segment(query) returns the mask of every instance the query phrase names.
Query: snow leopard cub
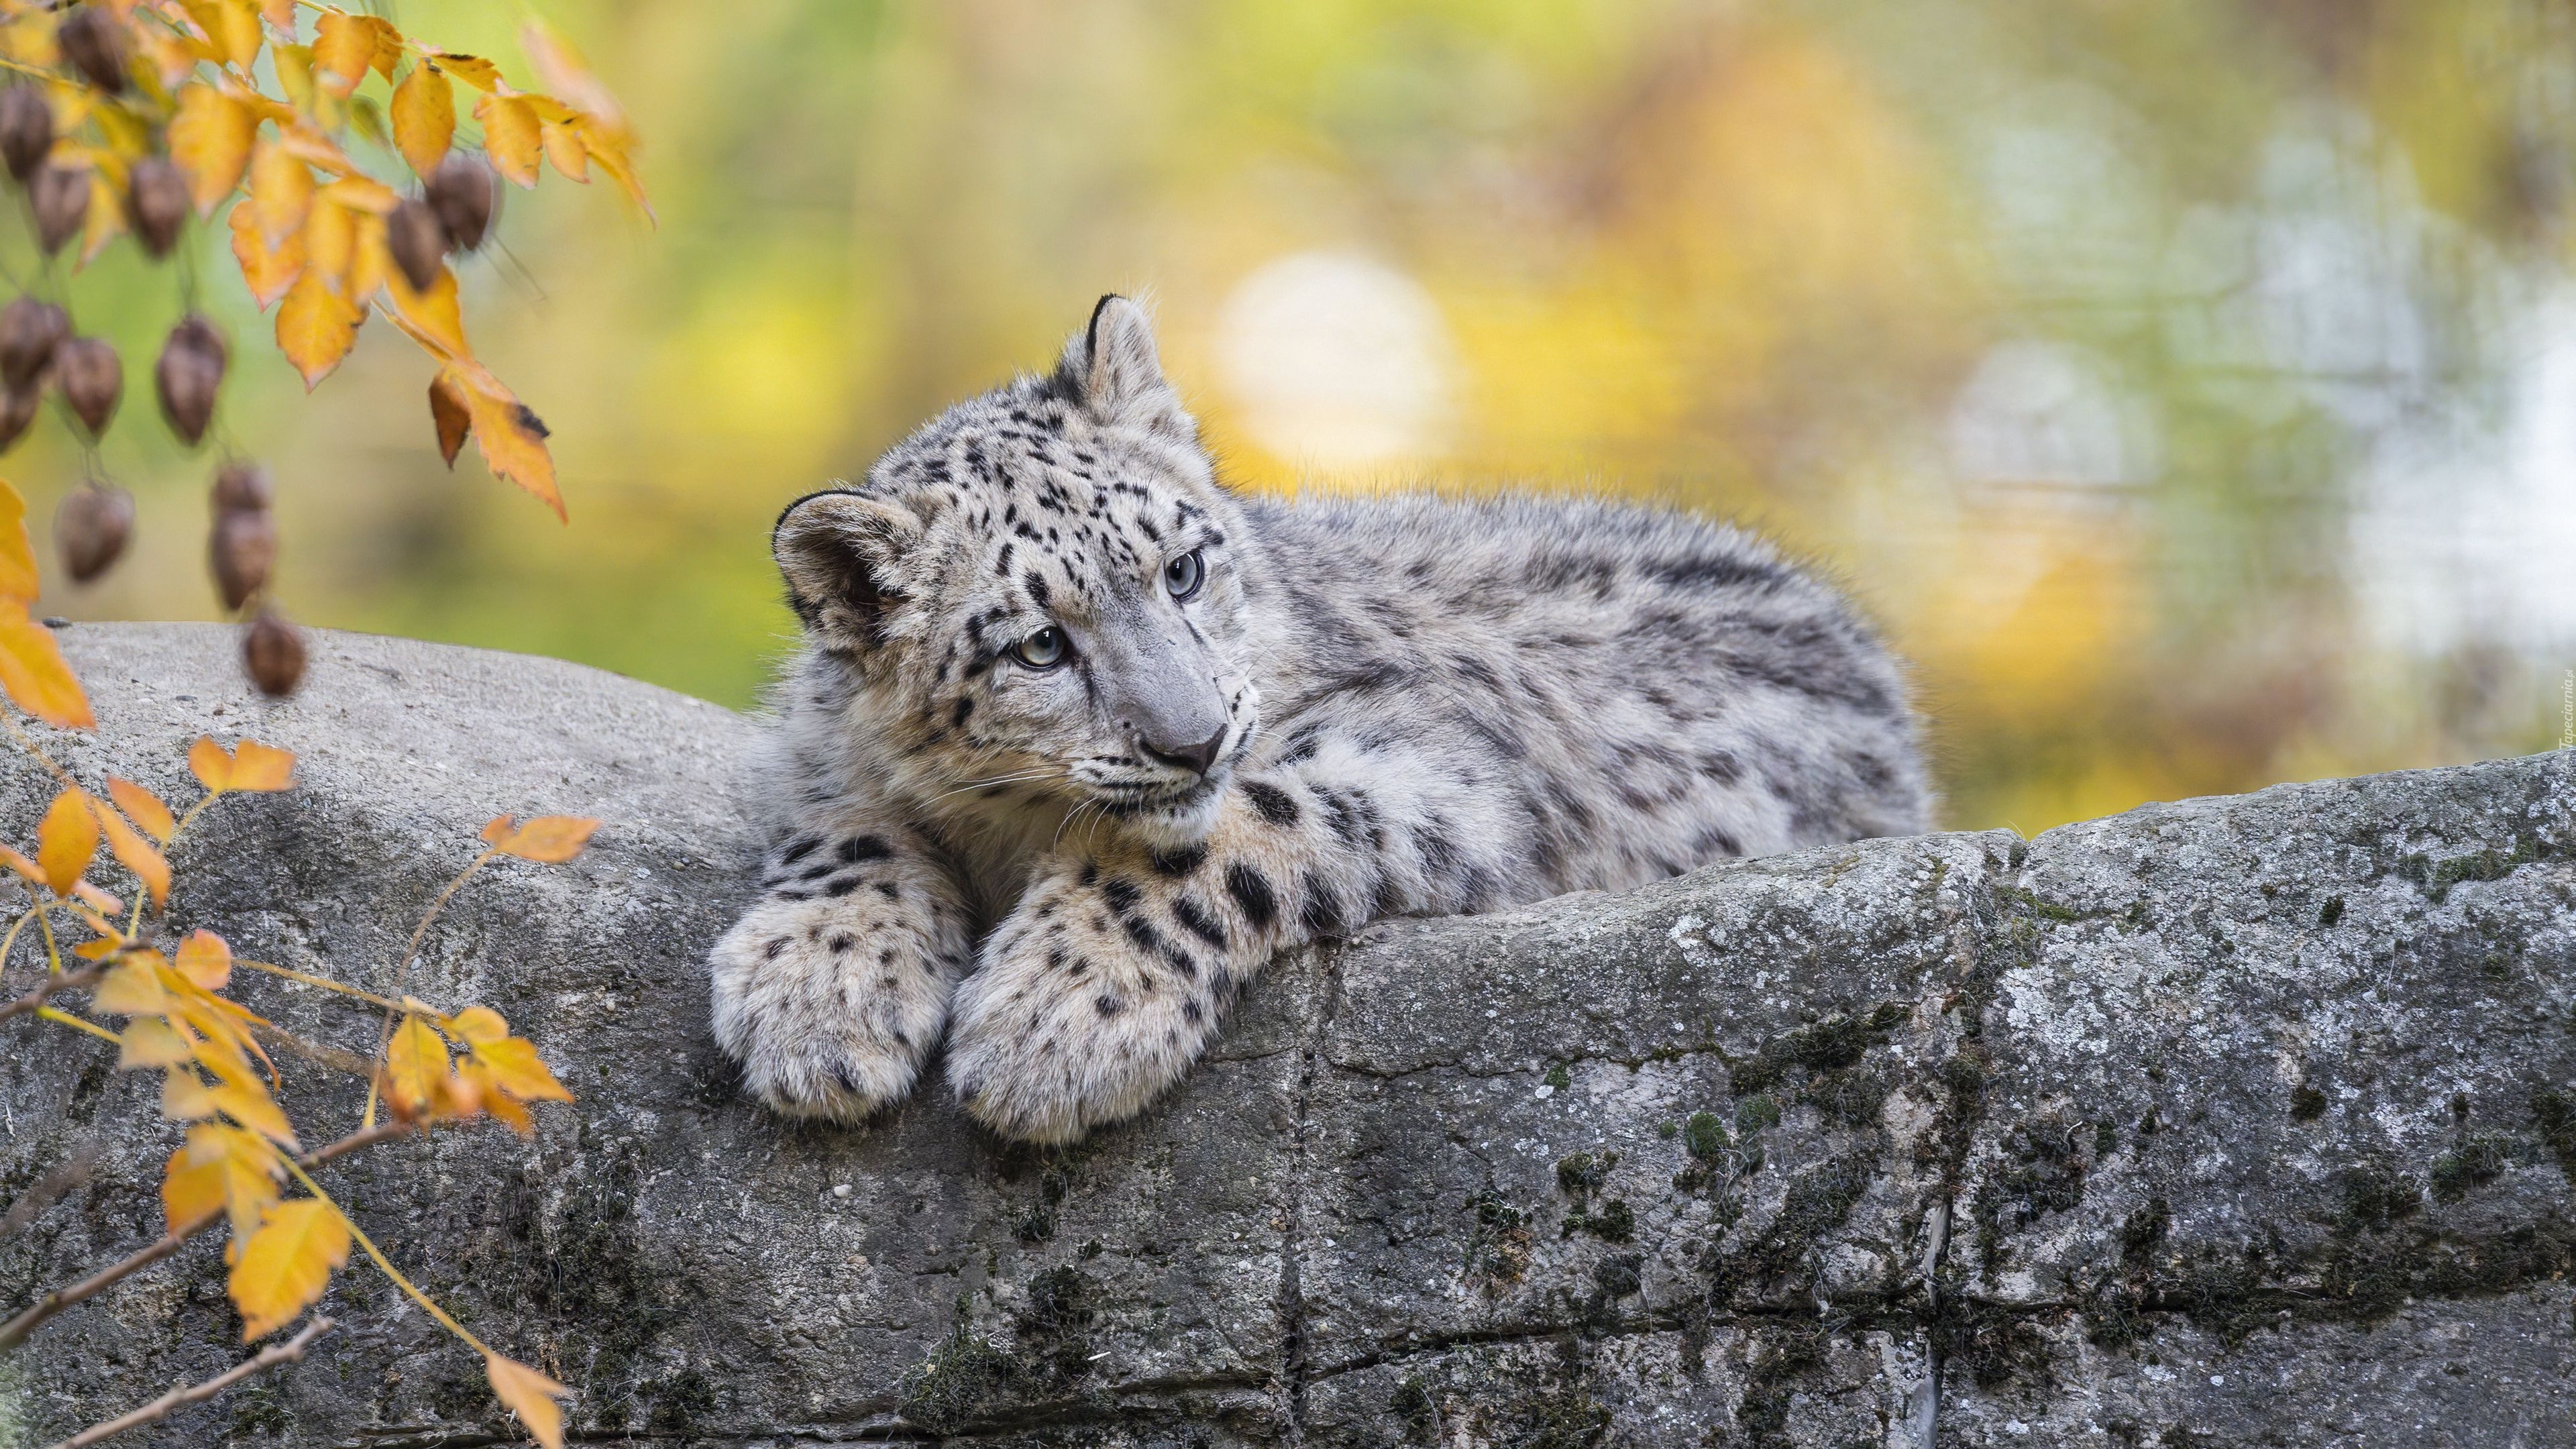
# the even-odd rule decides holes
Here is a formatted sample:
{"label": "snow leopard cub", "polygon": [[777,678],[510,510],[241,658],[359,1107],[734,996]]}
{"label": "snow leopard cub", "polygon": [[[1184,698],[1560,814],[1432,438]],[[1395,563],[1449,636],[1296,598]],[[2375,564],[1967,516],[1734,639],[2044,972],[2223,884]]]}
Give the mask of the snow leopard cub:
{"label": "snow leopard cub", "polygon": [[1419,496],[1300,502],[1237,497],[1217,481],[1136,304],[1109,296],[1048,376],[1022,378],[950,410],[886,453],[861,484],[799,499],[779,520],[772,545],[809,644],[784,680],[769,783],[779,820],[759,899],[712,950],[714,1030],[758,1097],[780,1112],[855,1121],[904,1096],[945,1032],[948,1074],[964,1109],[1005,1137],[1059,1143],[1138,1112],[1203,1054],[1234,991],[1279,951],[1387,916],[1471,912],[1664,878],[1716,860],[1928,828],[1928,791],[1900,669],[1833,591],[1736,530],[1668,511],[1523,497],[1469,503]]}

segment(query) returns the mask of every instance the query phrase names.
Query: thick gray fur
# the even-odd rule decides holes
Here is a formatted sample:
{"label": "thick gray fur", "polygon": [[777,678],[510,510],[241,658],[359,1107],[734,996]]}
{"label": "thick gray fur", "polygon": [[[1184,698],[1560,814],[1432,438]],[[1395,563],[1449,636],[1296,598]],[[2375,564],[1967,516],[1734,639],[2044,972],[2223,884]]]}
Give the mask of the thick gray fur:
{"label": "thick gray fur", "polygon": [[[1006,1137],[1057,1143],[1140,1111],[1202,1054],[1235,990],[1278,951],[1386,916],[1479,912],[1577,890],[1617,890],[1728,858],[1928,829],[1930,800],[1901,670],[1834,591],[1747,534],[1677,512],[1528,496],[1469,503],[1415,495],[1295,502],[1239,497],[1218,484],[1137,305],[1111,296],[1053,371],[958,405],[886,453],[860,485],[802,498],[780,518],[773,545],[809,641],[783,681],[770,782],[778,832],[758,901],[712,951],[715,1032],[754,1092],[780,1112],[857,1121],[906,1094],[944,1033],[950,1078],[965,1109]],[[1070,647],[1052,668],[1024,641],[1051,625]],[[1202,582],[1186,600],[1173,593],[1195,550]]]}

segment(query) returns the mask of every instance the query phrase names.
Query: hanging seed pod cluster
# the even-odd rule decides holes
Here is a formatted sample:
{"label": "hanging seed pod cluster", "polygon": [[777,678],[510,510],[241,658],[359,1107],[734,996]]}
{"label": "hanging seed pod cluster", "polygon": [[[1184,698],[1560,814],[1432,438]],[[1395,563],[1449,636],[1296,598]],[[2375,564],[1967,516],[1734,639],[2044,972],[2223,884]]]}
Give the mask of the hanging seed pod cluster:
{"label": "hanging seed pod cluster", "polygon": [[[469,438],[490,471],[563,513],[544,423],[478,360],[466,336],[455,267],[491,237],[501,180],[532,189],[545,169],[585,184],[595,167],[651,215],[630,157],[635,138],[617,101],[550,30],[531,20],[520,37],[533,88],[513,86],[498,63],[409,37],[385,18],[285,0],[73,0],[48,6],[0,6],[0,52],[19,59],[0,76],[0,158],[44,262],[21,295],[0,306],[0,453],[27,434],[50,397],[88,464],[55,515],[56,549],[74,583],[95,581],[121,557],[134,530],[134,499],[99,475],[95,447],[120,416],[127,365],[108,341],[79,331],[78,273],[123,238],[152,260],[168,260],[217,227],[280,351],[313,389],[341,364],[370,318],[380,317],[429,355],[431,434],[450,467]],[[251,463],[218,465],[208,546],[214,584],[227,612],[247,614],[245,667],[272,694],[291,691],[303,671],[304,645],[269,601],[277,545],[267,474]],[[180,443],[196,449],[221,432],[219,402],[234,342],[199,306],[192,269],[172,268],[173,319],[150,365],[159,416]],[[460,101],[473,125],[460,136]]]}

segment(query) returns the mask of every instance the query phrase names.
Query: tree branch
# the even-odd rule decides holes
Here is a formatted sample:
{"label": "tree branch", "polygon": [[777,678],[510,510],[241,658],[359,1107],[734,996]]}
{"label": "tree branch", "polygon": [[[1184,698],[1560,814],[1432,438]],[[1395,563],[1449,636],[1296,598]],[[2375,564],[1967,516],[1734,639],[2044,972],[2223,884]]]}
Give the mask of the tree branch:
{"label": "tree branch", "polygon": [[[48,1292],[27,1309],[0,1326],[0,1353],[11,1351],[52,1316],[99,1293],[137,1271],[163,1259],[223,1218],[219,1209],[172,1228],[168,1233],[131,1255],[78,1282]],[[295,1160],[308,1169],[363,1148],[413,1131],[419,1123],[394,1120],[354,1133]]]}
{"label": "tree branch", "polygon": [[216,1377],[174,1390],[118,1418],[97,1425],[56,1443],[51,1449],[85,1449],[122,1432],[159,1419],[181,1407],[214,1396],[230,1386],[281,1363],[300,1361],[309,1342],[334,1325],[330,1318],[314,1318],[289,1341],[273,1345]]}
{"label": "tree branch", "polygon": [[105,966],[91,966],[79,970],[49,975],[46,980],[25,994],[0,1006],[0,1021],[35,1011],[47,1003],[51,996],[61,991],[95,985],[105,973]]}

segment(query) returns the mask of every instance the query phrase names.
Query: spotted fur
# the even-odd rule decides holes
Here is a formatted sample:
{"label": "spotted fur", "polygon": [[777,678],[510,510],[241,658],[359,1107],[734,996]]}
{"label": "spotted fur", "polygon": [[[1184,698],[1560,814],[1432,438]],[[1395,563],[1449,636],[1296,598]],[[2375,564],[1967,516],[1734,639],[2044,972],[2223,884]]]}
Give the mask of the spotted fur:
{"label": "spotted fur", "polygon": [[[1110,297],[1056,368],[955,407],[886,454],[860,486],[812,495],[786,510],[773,543],[809,645],[789,672],[769,771],[780,825],[761,899],[713,950],[715,1030],[758,1096],[781,1112],[857,1120],[908,1092],[944,1030],[949,1076],[965,1109],[1006,1137],[1057,1143],[1138,1112],[1203,1053],[1235,991],[1279,951],[1387,916],[1476,912],[1582,889],[1620,889],[1723,859],[1928,828],[1929,797],[1901,671],[1832,590],[1744,533],[1675,512],[1522,496],[1469,503],[1419,496],[1300,503],[1237,497],[1218,484],[1135,305]],[[1031,637],[1052,626],[1067,648],[1051,668]],[[1194,594],[1173,593],[1190,554],[1200,562]]]}

